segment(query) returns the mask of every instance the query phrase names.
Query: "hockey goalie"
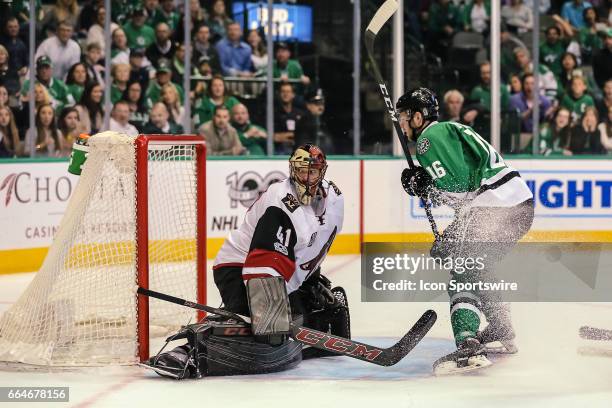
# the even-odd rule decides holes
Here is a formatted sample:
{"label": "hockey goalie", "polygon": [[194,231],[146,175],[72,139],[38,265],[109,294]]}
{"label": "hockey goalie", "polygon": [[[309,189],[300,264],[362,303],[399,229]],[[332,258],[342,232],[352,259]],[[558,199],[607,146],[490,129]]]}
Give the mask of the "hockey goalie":
{"label": "hockey goalie", "polygon": [[289,160],[290,177],[271,185],[248,210],[241,226],[230,233],[215,259],[213,269],[215,283],[220,293],[225,310],[251,317],[251,325],[209,317],[197,324],[184,327],[172,340],[184,338],[188,342],[170,351],[161,353],[151,358],[146,365],[161,375],[179,379],[221,375],[254,374],[281,371],[294,367],[304,358],[321,356],[328,352],[312,349],[302,349],[302,345],[289,338],[289,322],[301,319],[304,326],[350,339],[350,321],[345,291],[340,287],[332,288],[330,281],[321,274],[321,265],[343,223],[343,197],[339,189],[330,181],[324,179],[327,166],[326,156],[320,148],[311,144],[304,144],[295,149]]}

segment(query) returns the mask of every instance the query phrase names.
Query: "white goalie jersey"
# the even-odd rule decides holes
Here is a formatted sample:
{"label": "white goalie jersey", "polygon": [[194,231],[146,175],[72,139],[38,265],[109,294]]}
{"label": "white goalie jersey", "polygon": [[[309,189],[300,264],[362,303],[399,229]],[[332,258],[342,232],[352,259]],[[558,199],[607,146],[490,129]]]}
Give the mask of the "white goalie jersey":
{"label": "white goalie jersey", "polygon": [[242,267],[242,274],[244,281],[252,278],[268,276],[280,276],[285,279],[288,294],[295,291],[321,264],[343,224],[344,206],[343,196],[338,188],[331,181],[323,180],[320,187],[320,197],[313,205],[303,206],[298,202],[294,188],[289,178],[271,185],[247,211],[244,221],[238,229],[232,231],[220,250],[215,260],[213,270],[225,266]]}

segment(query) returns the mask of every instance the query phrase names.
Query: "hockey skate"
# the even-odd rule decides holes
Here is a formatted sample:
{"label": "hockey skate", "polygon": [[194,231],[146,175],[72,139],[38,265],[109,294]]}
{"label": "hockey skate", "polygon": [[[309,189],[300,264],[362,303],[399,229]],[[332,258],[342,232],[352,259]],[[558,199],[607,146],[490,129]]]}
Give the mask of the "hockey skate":
{"label": "hockey skate", "polygon": [[443,357],[434,362],[433,366],[434,374],[438,376],[445,375],[461,374],[486,367],[492,364],[486,355],[486,348],[477,338],[468,338],[458,346],[458,350]]}
{"label": "hockey skate", "polygon": [[491,323],[482,330],[478,332],[476,337],[485,348],[488,354],[514,354],[519,351],[514,342],[515,334],[511,325],[499,325]]}

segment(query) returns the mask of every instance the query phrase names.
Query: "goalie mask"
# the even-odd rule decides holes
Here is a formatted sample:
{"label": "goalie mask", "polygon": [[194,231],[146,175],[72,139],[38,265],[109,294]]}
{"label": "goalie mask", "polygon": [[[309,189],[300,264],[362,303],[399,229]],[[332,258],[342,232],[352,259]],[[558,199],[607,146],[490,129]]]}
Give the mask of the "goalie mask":
{"label": "goalie mask", "polygon": [[297,147],[292,154],[289,161],[290,178],[296,190],[298,200],[303,205],[309,205],[311,204],[324,177],[327,167],[326,156],[318,146],[307,143]]}

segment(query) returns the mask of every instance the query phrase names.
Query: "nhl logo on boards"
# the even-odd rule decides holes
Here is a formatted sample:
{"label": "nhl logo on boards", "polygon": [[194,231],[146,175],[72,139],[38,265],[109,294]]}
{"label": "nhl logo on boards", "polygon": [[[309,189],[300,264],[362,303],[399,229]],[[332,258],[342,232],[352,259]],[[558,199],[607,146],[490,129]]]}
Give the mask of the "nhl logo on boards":
{"label": "nhl logo on boards", "polygon": [[424,154],[429,150],[430,146],[430,141],[426,138],[421,138],[418,140],[417,147],[417,152],[420,156]]}
{"label": "nhl logo on boards", "polygon": [[300,205],[296,197],[289,193],[287,193],[287,195],[281,200],[290,212],[293,213]]}

